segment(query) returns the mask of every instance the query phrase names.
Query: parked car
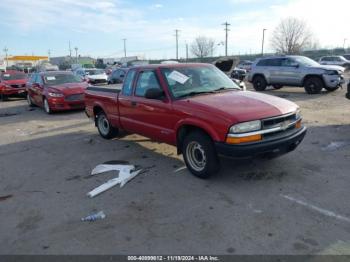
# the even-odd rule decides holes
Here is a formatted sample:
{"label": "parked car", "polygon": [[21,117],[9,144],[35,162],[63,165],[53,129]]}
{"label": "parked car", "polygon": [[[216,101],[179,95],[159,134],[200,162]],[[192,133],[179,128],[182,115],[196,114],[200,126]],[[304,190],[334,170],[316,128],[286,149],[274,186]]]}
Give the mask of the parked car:
{"label": "parked car", "polygon": [[108,77],[104,70],[102,69],[90,69],[80,68],[75,71],[76,76],[77,75],[78,75],[89,83],[92,84],[100,84],[107,83]]}
{"label": "parked car", "polygon": [[246,70],[248,73],[251,69],[253,64],[253,62],[249,61],[242,61],[242,62],[238,64],[237,68]]}
{"label": "parked car", "polygon": [[253,65],[248,77],[248,81],[252,83],[256,91],[264,91],[271,84],[275,89],[279,89],[286,85],[291,86],[304,87],[306,92],[309,94],[319,94],[324,87],[328,91],[336,91],[341,85],[345,83],[344,76],[344,67],[326,65],[322,65],[306,57],[300,56],[275,56],[273,57],[269,57],[258,59]]}
{"label": "parked car", "polygon": [[319,63],[323,65],[334,65],[341,66],[346,68],[350,68],[350,61],[345,58],[346,57],[340,56],[327,56],[320,58]]}
{"label": "parked car", "polygon": [[236,79],[240,81],[243,81],[245,78],[247,74],[247,71],[244,69],[234,68],[234,69],[231,74],[231,78]]}
{"label": "parked car", "polygon": [[342,56],[345,58],[345,59],[350,61],[350,54],[346,54]]}
{"label": "parked car", "polygon": [[128,70],[127,68],[119,68],[112,71],[112,72],[108,77],[108,84],[117,84],[122,83],[126,74]]}
{"label": "parked car", "polygon": [[306,133],[306,128],[302,126],[302,118],[298,106],[292,102],[273,96],[241,90],[230,78],[213,65],[207,64],[174,64],[170,65],[151,65],[132,68],[127,72],[121,92],[110,88],[94,87],[88,87],[85,93],[86,112],[88,117],[92,118],[102,138],[110,139],[116,136],[119,130],[124,130],[130,133],[136,133],[150,138],[155,141],[163,142],[176,146],[178,154],[183,154],[186,165],[193,174],[201,178],[206,178],[220,169],[220,162],[218,156],[222,155],[235,158],[243,158],[260,156],[275,157],[295,150],[302,141]]}
{"label": "parked car", "polygon": [[5,71],[7,72],[0,72],[0,95],[2,100],[6,100],[10,95],[24,95],[25,98],[26,89],[27,75],[24,73],[19,71],[9,70]]}
{"label": "parked car", "polygon": [[44,108],[45,112],[49,114],[56,111],[60,111],[76,109],[84,109],[84,92],[88,84],[82,81],[81,78],[75,75],[71,72],[63,71],[57,71],[53,72],[49,72],[33,73],[27,84],[27,101],[30,106],[34,106],[35,105]]}

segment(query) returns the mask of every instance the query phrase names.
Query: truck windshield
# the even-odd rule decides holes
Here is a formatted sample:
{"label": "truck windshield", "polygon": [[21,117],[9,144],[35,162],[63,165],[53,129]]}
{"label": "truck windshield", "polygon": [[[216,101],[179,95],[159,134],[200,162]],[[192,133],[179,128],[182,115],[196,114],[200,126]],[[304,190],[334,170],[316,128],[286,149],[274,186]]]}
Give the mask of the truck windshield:
{"label": "truck windshield", "polygon": [[220,92],[226,90],[232,90],[236,89],[240,90],[240,87],[237,85],[230,79],[220,70],[213,66],[197,66],[191,67],[185,66],[187,67],[165,68],[162,69],[162,73],[167,81],[168,86],[169,90],[175,98],[179,98],[191,96],[199,94],[211,93]]}
{"label": "truck windshield", "polygon": [[56,75],[48,75],[44,77],[44,80],[45,84],[52,85],[58,85],[72,83],[81,83],[82,81],[83,80],[79,77],[72,74],[58,74]]}
{"label": "truck windshield", "polygon": [[90,76],[95,75],[100,75],[105,73],[104,70],[86,70],[86,74],[88,75],[92,75]]}

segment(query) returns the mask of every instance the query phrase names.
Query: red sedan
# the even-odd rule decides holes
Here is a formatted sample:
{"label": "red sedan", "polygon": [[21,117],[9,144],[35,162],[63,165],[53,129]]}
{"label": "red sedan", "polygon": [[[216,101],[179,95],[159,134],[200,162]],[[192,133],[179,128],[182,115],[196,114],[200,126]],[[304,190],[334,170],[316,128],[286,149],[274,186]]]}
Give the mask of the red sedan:
{"label": "red sedan", "polygon": [[0,95],[3,100],[5,100],[8,96],[13,95],[18,95],[25,94],[26,90],[26,85],[27,77],[25,73],[13,70],[9,70],[5,72],[0,74]]}
{"label": "red sedan", "polygon": [[82,81],[80,77],[76,76],[70,72],[56,71],[54,72],[50,72],[34,73],[27,83],[27,101],[30,106],[36,105],[44,108],[45,112],[49,114],[56,111],[60,111],[76,109],[85,109],[84,98],[84,92],[88,85],[87,83]]}

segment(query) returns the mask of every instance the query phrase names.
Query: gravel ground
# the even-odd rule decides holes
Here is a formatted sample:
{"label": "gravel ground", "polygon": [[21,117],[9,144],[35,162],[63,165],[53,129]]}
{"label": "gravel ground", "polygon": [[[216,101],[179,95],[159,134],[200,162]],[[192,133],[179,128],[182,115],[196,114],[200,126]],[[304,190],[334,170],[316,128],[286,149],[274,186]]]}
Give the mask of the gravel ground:
{"label": "gravel ground", "polygon": [[[350,101],[345,98],[345,89],[313,96],[306,95],[301,88],[285,88],[280,90],[271,90],[267,93],[295,101],[302,109],[306,125],[310,128],[307,136],[297,151],[274,160],[235,161],[224,159],[221,173],[209,180],[200,180],[194,177],[185,169],[183,159],[177,155],[174,147],[153,142],[139,135],[131,135],[111,141],[101,140],[94,126],[82,112],[59,113],[48,116],[39,108],[29,109],[24,100],[12,99],[7,102],[0,102],[0,254],[214,254],[317,254],[321,253],[350,254],[350,163]],[[116,175],[111,173],[90,178],[89,174],[96,165],[113,160],[125,160],[142,167],[145,172],[121,189],[116,187],[94,199],[89,199],[85,194]],[[80,218],[101,210],[108,216],[103,220],[89,223],[80,222]]]}

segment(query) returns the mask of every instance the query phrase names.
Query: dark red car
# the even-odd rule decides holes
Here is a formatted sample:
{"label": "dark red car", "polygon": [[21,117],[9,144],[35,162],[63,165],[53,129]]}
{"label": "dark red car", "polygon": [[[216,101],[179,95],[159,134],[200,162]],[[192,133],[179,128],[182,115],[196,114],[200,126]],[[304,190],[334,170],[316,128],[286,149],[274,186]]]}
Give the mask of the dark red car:
{"label": "dark red car", "polygon": [[87,83],[82,81],[81,78],[70,72],[62,71],[50,72],[34,73],[27,83],[27,101],[30,106],[36,105],[44,108],[45,112],[49,114],[55,111],[60,111],[76,109],[84,109],[84,92],[88,85]]}
{"label": "dark red car", "polygon": [[5,100],[8,96],[13,95],[20,95],[25,94],[26,90],[27,75],[25,73],[18,71],[13,70],[9,70],[5,72],[0,74],[0,95],[3,100]]}

